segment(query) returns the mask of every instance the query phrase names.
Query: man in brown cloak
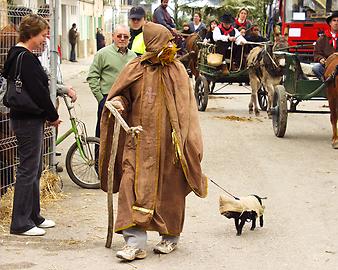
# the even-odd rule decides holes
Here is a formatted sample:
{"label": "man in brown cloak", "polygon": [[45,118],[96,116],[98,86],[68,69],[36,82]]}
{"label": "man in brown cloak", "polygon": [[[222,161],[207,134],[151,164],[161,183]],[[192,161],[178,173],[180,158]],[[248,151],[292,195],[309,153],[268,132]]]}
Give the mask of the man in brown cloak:
{"label": "man in brown cloak", "polygon": [[[202,173],[200,164],[202,157],[202,140],[197,108],[193,92],[183,64],[174,58],[177,50],[172,42],[173,37],[169,30],[161,25],[149,22],[144,25],[144,40],[146,47],[146,53],[130,62],[122,71],[109,92],[107,101],[112,100],[114,105],[122,114],[130,126],[142,126],[144,130],[135,137],[125,133],[120,138],[119,148],[116,160],[114,175],[114,192],[119,192],[117,217],[115,225],[115,232],[123,234],[126,244],[122,250],[117,252],[117,257],[126,260],[142,259],[146,257],[145,245],[147,236],[146,231],[157,231],[162,237],[162,241],[155,246],[154,252],[167,254],[175,249],[184,224],[185,198],[192,190],[198,197],[205,197],[207,193],[207,179]],[[106,192],[114,123],[114,118],[106,107],[101,118],[100,165],[101,187]]]}

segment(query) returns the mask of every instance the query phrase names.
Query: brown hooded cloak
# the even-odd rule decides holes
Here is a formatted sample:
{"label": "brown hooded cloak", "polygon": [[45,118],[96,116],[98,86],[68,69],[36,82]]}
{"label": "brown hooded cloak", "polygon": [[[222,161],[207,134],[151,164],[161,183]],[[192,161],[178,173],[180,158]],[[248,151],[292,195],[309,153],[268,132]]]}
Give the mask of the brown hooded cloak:
{"label": "brown hooded cloak", "polygon": [[[144,39],[146,47],[146,53],[130,62],[122,71],[112,87],[106,100],[120,100],[125,108],[124,116],[129,126],[143,126],[143,131],[134,138],[124,132],[120,137],[120,143],[114,171],[114,192],[119,192],[117,217],[115,227],[115,232],[120,232],[124,229],[137,225],[145,230],[154,230],[162,234],[179,235],[182,231],[184,219],[185,197],[192,191],[199,196],[204,198],[207,194],[207,179],[202,173],[200,164],[202,157],[202,140],[196,103],[187,74],[182,63],[176,60],[163,64],[157,59],[158,55],[173,37],[169,31],[161,25],[149,22],[144,25]],[[106,107],[104,108],[101,120],[100,159],[101,188],[106,191],[114,124],[114,118]]]}

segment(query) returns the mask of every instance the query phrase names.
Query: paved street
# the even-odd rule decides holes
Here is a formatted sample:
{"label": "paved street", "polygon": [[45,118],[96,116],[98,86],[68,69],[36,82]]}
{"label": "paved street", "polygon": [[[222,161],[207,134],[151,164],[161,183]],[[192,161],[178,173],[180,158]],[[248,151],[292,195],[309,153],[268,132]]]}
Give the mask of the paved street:
{"label": "paved street", "polygon": [[[337,193],[338,151],[331,148],[330,141],[331,128],[328,114],[289,114],[286,134],[284,138],[274,137],[271,121],[263,111],[259,117],[250,118],[247,107],[249,95],[211,96],[206,112],[200,112],[200,117],[204,141],[203,169],[205,174],[232,193],[238,196],[253,194],[269,197],[264,202],[266,209],[264,219],[264,227],[251,231],[248,222],[244,227],[242,236],[237,236],[233,220],[228,220],[219,214],[218,205],[219,195],[225,193],[210,182],[209,187],[209,196],[205,199],[199,199],[191,193],[187,199],[186,220],[179,247],[175,252],[169,255],[156,255],[151,252],[152,248],[159,240],[157,233],[149,233],[148,242],[148,257],[144,260],[122,263],[115,257],[115,252],[123,246],[122,236],[114,234],[112,250],[105,248],[106,227],[107,221],[106,194],[99,190],[84,190],[72,183],[66,172],[62,173],[66,198],[42,210],[47,216],[56,220],[57,227],[49,230],[45,236],[40,238],[29,238],[0,233],[0,269],[45,269],[66,270],[70,269],[159,270],[191,269],[274,270],[334,270],[338,268],[338,198]],[[79,97],[76,104],[77,114],[87,125],[89,135],[93,135],[96,121],[96,103],[85,80],[90,59],[74,63],[64,62],[62,66],[65,81],[76,89]],[[318,101],[299,104],[299,109],[328,110],[322,106],[327,103]],[[68,139],[58,150],[62,153],[59,164],[64,164],[66,153],[72,140]],[[60,132],[67,130],[69,126],[65,109],[62,105],[60,109],[63,121]],[[229,92],[249,92],[246,88],[233,85],[222,89]],[[235,121],[230,116],[238,116],[240,121]]]}

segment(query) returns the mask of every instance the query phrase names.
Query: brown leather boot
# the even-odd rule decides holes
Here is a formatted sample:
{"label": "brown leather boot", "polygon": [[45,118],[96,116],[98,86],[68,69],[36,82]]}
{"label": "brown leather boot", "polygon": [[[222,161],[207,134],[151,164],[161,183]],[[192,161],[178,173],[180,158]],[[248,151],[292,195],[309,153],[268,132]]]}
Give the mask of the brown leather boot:
{"label": "brown leather boot", "polygon": [[222,72],[224,75],[228,75],[229,73],[229,72],[228,68],[226,64],[222,64],[221,67]]}

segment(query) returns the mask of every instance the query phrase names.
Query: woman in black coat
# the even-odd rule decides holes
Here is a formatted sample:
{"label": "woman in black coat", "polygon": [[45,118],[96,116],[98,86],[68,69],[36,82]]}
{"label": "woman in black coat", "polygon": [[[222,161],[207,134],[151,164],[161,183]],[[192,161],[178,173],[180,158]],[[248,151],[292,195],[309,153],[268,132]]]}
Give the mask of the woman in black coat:
{"label": "woman in black coat", "polygon": [[47,120],[51,126],[58,127],[61,121],[57,112],[50,98],[48,83],[48,77],[41,65],[37,56],[33,54],[33,50],[38,50],[42,48],[48,34],[49,26],[46,20],[36,14],[31,14],[24,17],[19,27],[19,40],[18,44],[9,50],[5,64],[3,74],[9,83],[14,80],[18,56],[22,53],[21,75],[21,79],[23,86],[22,91],[25,91],[36,106],[37,110],[31,110],[10,106],[10,124],[17,138],[19,162],[16,175],[16,180],[11,224],[10,231],[13,234],[19,234],[31,236],[37,236],[46,234],[44,228],[55,227],[54,221],[43,218],[40,214],[40,179],[42,168],[42,148],[43,142],[44,124]]}

